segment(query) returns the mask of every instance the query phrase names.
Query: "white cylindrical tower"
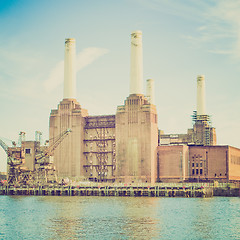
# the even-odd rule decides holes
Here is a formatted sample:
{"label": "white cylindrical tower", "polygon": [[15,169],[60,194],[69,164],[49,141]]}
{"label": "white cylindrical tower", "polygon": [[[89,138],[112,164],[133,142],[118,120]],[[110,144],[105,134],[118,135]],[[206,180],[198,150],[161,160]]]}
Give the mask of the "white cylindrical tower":
{"label": "white cylindrical tower", "polygon": [[76,98],[76,56],[75,39],[73,38],[69,38],[65,39],[65,49],[64,68],[64,94],[63,98],[66,99],[72,98]]}
{"label": "white cylindrical tower", "polygon": [[131,57],[130,76],[130,94],[142,94],[143,92],[142,88],[143,76],[143,63],[142,44],[142,32],[140,31],[133,31],[131,35]]}
{"label": "white cylindrical tower", "polygon": [[205,112],[205,76],[203,75],[198,75],[197,78],[197,115],[203,115],[207,114]]}
{"label": "white cylindrical tower", "polygon": [[154,89],[154,80],[152,79],[147,79],[146,95],[146,96],[148,100],[151,104],[155,104],[155,100]]}

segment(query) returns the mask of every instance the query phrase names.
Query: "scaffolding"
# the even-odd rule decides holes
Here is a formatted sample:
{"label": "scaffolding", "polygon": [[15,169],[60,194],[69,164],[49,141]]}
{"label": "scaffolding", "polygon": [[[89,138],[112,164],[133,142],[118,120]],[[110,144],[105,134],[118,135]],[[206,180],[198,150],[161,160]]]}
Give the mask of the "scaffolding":
{"label": "scaffolding", "polygon": [[208,115],[197,115],[197,111],[193,111],[192,120],[193,127],[194,131],[193,132],[193,139],[195,144],[198,145],[212,145],[211,133],[212,127],[211,117]]}
{"label": "scaffolding", "polygon": [[105,182],[109,181],[113,181],[114,171],[116,167],[115,132],[115,116],[99,116],[86,118],[85,132],[84,147],[84,152],[86,164],[84,164],[84,168],[88,174],[88,179],[91,181]]}

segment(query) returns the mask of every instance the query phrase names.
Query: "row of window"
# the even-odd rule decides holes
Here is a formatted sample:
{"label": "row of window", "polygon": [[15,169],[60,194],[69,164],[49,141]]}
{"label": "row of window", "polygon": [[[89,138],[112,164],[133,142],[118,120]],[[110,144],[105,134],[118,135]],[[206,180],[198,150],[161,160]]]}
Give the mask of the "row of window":
{"label": "row of window", "polygon": [[[195,175],[195,172],[197,176],[198,175],[200,174],[201,176],[203,173],[203,169],[196,169],[196,172],[194,168],[193,170],[192,168],[192,175]],[[217,176],[217,175],[215,172],[215,177],[219,177],[223,176],[222,175],[220,172],[219,176]],[[225,175],[226,177],[226,172]]]}
{"label": "row of window", "polygon": [[[203,173],[203,169],[196,169],[196,175],[200,174],[201,176]],[[195,169],[192,169],[192,175],[195,175]]]}
{"label": "row of window", "polygon": [[[216,173],[215,172],[215,177],[218,177]],[[219,176],[220,177],[223,175],[220,173]],[[227,175],[225,172],[225,177]]]}
{"label": "row of window", "polygon": [[196,166],[197,167],[202,167],[203,166],[202,162],[200,163],[195,163],[197,164],[192,163],[192,167]]}

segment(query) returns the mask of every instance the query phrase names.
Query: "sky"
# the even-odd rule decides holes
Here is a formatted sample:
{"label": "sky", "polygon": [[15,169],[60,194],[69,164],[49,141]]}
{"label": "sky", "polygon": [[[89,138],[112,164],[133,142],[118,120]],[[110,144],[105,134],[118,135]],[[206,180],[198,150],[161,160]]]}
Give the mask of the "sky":
{"label": "sky", "polygon": [[[75,38],[77,55],[77,99],[82,108],[88,109],[89,115],[115,114],[118,105],[122,105],[129,94],[130,56],[130,40],[132,31],[141,30],[143,34],[143,70],[144,86],[147,79],[152,78],[155,82],[155,99],[158,115],[158,127],[166,133],[186,133],[188,128],[192,127],[191,115],[196,108],[196,80],[198,75],[205,75],[206,89],[206,113],[210,115],[217,134],[217,144],[222,145],[229,145],[240,148],[240,80],[240,0],[208,0],[204,1],[194,0],[88,0],[43,0],[39,1],[25,0],[0,0],[0,138],[10,145],[12,140],[17,141],[20,131],[26,132],[26,140],[34,140],[36,131],[42,131],[44,140],[48,139],[48,131],[49,117],[51,109],[56,109],[63,96],[63,67],[65,38]],[[0,147],[0,171],[6,171],[6,154]]]}

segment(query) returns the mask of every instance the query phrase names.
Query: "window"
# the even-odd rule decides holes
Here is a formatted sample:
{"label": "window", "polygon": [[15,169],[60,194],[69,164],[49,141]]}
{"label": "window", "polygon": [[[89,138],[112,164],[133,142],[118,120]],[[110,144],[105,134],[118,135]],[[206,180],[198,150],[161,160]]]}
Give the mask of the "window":
{"label": "window", "polygon": [[200,174],[201,176],[203,172],[201,168],[200,170]]}
{"label": "window", "polygon": [[195,173],[194,169],[192,169],[192,175],[196,174]]}
{"label": "window", "polygon": [[196,163],[196,167],[198,167],[198,163]]}
{"label": "window", "polygon": [[192,163],[192,167],[194,167],[194,163]]}
{"label": "window", "polygon": [[200,163],[200,167],[202,167],[202,163]]}
{"label": "window", "polygon": [[196,170],[196,175],[198,175],[198,171],[199,172],[197,168]]}
{"label": "window", "polygon": [[25,153],[27,154],[31,154],[31,149],[25,149]]}

